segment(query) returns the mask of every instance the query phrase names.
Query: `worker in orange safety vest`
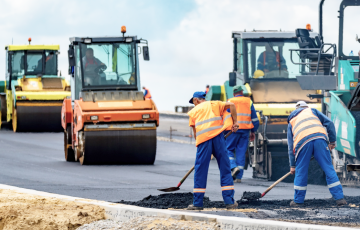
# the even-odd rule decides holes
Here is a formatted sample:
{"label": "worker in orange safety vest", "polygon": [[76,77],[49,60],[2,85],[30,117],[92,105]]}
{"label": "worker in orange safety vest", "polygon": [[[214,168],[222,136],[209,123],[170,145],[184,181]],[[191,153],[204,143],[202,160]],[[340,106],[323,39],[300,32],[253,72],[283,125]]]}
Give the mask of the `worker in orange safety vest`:
{"label": "worker in orange safety vest", "polygon": [[210,160],[212,155],[216,158],[220,172],[222,191],[222,195],[227,209],[234,209],[238,207],[237,203],[234,199],[234,190],[233,181],[231,175],[230,164],[229,159],[226,153],[225,142],[223,131],[228,127],[223,125],[223,121],[222,117],[226,109],[230,109],[233,121],[230,125],[232,131],[236,132],[238,128],[235,104],[230,102],[212,101],[205,101],[206,92],[195,92],[189,102],[196,106],[188,113],[189,117],[189,126],[193,128],[194,136],[196,140],[196,144],[197,150],[195,163],[194,186],[193,195],[194,197],[192,205],[189,205],[188,210],[203,210],[203,199],[206,189],[207,176],[209,167]]}
{"label": "worker in orange safety vest", "polygon": [[[234,103],[237,111],[237,121],[239,125],[239,130],[235,133],[229,136],[226,140],[226,146],[231,166],[232,176],[235,183],[241,183],[242,178],[245,165],[246,153],[248,146],[250,135],[250,141],[253,141],[255,137],[255,133],[259,126],[259,120],[252,102],[250,98],[243,95],[243,92],[246,91],[246,87],[243,85],[238,85],[233,88],[233,93],[234,97],[229,99],[230,102]],[[231,122],[229,110],[224,114],[224,124]],[[228,127],[227,132],[231,131]]]}
{"label": "worker in orange safety vest", "polygon": [[296,105],[296,109],[288,116],[288,128],[287,132],[288,146],[288,150],[290,165],[290,173],[295,174],[294,185],[294,200],[290,202],[290,206],[303,206],[307,188],[308,174],[310,161],[313,156],[323,170],[326,176],[326,179],[329,190],[339,207],[348,204],[344,198],[343,189],[333,165],[331,154],[331,152],[336,146],[336,129],[334,124],[327,116],[315,109],[311,108],[303,101],[299,101]]}
{"label": "worker in orange safety vest", "polygon": [[151,94],[148,88],[144,87],[143,86],[144,92],[144,98],[147,99],[151,99],[151,97],[152,99]]}

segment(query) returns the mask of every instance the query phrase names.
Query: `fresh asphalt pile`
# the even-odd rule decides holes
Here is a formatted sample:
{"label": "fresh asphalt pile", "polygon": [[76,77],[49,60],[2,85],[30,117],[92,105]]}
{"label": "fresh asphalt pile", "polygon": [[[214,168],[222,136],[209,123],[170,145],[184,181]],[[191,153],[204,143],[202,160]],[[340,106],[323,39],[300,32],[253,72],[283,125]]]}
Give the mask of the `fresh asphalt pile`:
{"label": "fresh asphalt pile", "polygon": [[[239,209],[256,209],[256,212],[248,212],[244,213],[247,217],[257,219],[268,219],[317,224],[340,226],[360,227],[360,220],[359,216],[360,210],[360,196],[348,196],[344,198],[348,201],[348,205],[337,208],[335,200],[331,199],[314,199],[306,200],[303,206],[294,208],[289,206],[291,200],[263,200],[261,199],[253,201],[242,200],[238,200],[239,205]],[[193,197],[192,193],[168,193],[155,196],[149,196],[139,201],[120,201],[120,203],[149,208],[168,209],[184,209],[190,204],[192,204]],[[204,197],[204,208],[209,208],[224,209],[226,205],[221,201],[210,201],[209,197]],[[213,211],[211,214],[223,215],[225,211]]]}

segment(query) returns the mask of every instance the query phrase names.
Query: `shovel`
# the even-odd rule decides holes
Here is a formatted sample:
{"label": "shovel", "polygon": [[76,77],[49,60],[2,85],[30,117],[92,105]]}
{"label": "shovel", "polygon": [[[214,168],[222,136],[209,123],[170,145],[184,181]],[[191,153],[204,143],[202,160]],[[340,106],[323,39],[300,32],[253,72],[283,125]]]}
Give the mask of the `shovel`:
{"label": "shovel", "polygon": [[[261,194],[260,192],[244,192],[242,198],[240,198],[246,200],[250,201],[253,200],[257,200],[263,197],[273,188],[279,183],[286,178],[292,173],[290,172],[289,172],[275,182]],[[313,156],[310,161],[311,161],[315,158]]]}
{"label": "shovel", "polygon": [[284,176],[279,179],[268,188],[261,194],[260,192],[244,192],[242,198],[240,199],[244,199],[249,201],[252,200],[257,200],[263,197],[273,188],[279,183],[291,174],[291,172],[286,173]]}
{"label": "shovel", "polygon": [[[180,187],[182,184],[192,172],[194,170],[195,166],[193,166],[186,174],[181,180],[178,184],[177,187],[173,187],[162,189],[158,189],[159,191],[166,192],[171,192],[175,191],[180,190]],[[229,133],[225,135],[225,139],[229,136],[230,136],[232,132],[229,132]],[[212,155],[211,160],[213,157]]]}

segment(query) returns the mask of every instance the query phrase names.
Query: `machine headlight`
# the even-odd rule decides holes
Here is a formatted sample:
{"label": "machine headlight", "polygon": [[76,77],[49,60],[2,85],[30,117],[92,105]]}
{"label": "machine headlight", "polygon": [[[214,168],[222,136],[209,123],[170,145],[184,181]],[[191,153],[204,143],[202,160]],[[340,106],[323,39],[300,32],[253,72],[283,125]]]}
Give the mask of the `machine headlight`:
{"label": "machine headlight", "polygon": [[143,119],[147,119],[151,117],[150,116],[149,114],[143,114],[142,117]]}
{"label": "machine headlight", "polygon": [[90,120],[95,121],[93,120],[98,120],[98,116],[92,116],[91,115]]}
{"label": "machine headlight", "polygon": [[90,38],[85,38],[84,41],[84,43],[88,44],[92,43],[92,39]]}
{"label": "machine headlight", "polygon": [[124,40],[127,42],[132,42],[133,40],[133,38],[129,37]]}

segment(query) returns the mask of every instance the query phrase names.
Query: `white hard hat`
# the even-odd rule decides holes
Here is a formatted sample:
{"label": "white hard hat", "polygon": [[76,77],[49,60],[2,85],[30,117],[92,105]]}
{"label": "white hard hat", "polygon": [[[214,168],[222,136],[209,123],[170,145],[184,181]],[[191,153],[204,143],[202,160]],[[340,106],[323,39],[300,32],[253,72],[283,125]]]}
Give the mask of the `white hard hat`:
{"label": "white hard hat", "polygon": [[298,101],[296,104],[296,108],[303,107],[308,107],[307,103],[303,101]]}

